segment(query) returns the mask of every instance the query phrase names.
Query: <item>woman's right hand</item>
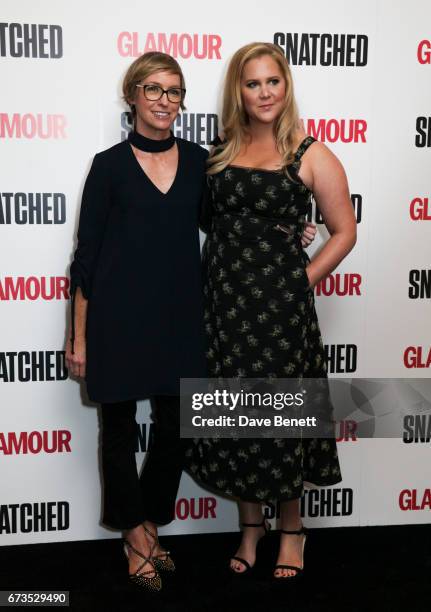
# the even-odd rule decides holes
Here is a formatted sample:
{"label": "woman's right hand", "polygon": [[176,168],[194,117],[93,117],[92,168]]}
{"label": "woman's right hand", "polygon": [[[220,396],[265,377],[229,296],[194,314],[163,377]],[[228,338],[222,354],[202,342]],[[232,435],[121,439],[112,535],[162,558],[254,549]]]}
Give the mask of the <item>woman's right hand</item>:
{"label": "woman's right hand", "polygon": [[66,347],[66,354],[65,358],[67,367],[71,375],[82,378],[85,378],[86,370],[86,341],[84,337],[76,337],[74,343],[74,352],[72,355],[72,349],[70,336],[69,334]]}
{"label": "woman's right hand", "polygon": [[304,228],[301,238],[301,245],[305,248],[306,248],[312,243],[315,238],[317,231],[317,226],[314,224],[310,222],[306,222]]}

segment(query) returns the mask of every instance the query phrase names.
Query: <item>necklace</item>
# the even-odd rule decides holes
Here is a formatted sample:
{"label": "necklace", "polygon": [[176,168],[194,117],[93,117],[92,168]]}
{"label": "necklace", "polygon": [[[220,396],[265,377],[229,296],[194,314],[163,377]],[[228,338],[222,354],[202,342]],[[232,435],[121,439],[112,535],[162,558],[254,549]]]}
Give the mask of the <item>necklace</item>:
{"label": "necklace", "polygon": [[137,148],[142,151],[154,153],[163,152],[168,150],[172,148],[175,143],[175,136],[171,131],[169,137],[165,139],[161,140],[156,140],[148,138],[139,133],[135,131],[131,131],[128,136],[128,140],[131,144]]}

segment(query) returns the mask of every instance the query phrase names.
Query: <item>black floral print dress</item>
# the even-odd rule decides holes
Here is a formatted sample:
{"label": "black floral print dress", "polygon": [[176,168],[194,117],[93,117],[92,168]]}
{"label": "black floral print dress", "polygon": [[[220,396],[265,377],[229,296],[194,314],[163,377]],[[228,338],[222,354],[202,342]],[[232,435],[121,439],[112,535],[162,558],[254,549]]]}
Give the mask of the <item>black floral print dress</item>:
{"label": "black floral print dress", "polygon": [[[324,350],[314,303],[314,297],[305,269],[309,260],[300,243],[311,193],[297,175],[303,153],[315,140],[308,136],[299,147],[288,173],[230,165],[218,174],[209,176],[212,223],[203,251],[205,322],[207,342],[207,359],[210,377],[285,378],[293,377],[326,378]],[[335,439],[295,438],[223,439],[201,438],[193,440],[186,454],[188,469],[198,481],[222,494],[248,501],[273,502],[294,499],[302,496],[304,480],[319,485],[330,485],[339,482],[341,478]]]}

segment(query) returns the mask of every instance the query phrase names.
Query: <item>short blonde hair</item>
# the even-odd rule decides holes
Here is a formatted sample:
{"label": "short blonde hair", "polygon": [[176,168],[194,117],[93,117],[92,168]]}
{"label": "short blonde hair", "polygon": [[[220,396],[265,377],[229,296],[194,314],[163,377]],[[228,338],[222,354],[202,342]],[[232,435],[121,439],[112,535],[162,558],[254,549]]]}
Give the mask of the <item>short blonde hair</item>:
{"label": "short blonde hair", "polygon": [[[176,60],[170,55],[160,52],[155,52],[151,51],[143,54],[134,61],[129,67],[123,80],[122,88],[124,101],[130,106],[133,118],[135,121],[136,112],[133,100],[136,94],[136,85],[140,84],[141,82],[155,72],[164,71],[180,76],[180,86],[185,89],[185,80],[180,66]],[[180,106],[183,111],[186,108],[182,99]]]}
{"label": "short blonde hair", "polygon": [[294,161],[295,133],[299,126],[299,116],[294,96],[293,81],[289,65],[281,49],[272,43],[256,42],[241,47],[233,56],[229,64],[225,80],[223,98],[222,121],[226,142],[221,149],[215,150],[208,160],[208,174],[214,174],[224,169],[239,153],[241,147],[248,135],[249,119],[244,107],[241,92],[241,79],[245,64],[250,60],[267,55],[276,61],[282,73],[286,83],[285,102],[284,108],[274,125],[274,135],[278,149],[282,157],[282,167],[285,168]]}

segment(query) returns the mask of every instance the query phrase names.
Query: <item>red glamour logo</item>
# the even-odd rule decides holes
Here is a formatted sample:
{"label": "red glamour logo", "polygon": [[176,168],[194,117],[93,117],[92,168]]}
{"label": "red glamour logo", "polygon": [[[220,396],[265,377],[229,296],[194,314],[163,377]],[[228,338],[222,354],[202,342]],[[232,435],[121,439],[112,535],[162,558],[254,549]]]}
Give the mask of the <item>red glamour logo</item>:
{"label": "red glamour logo", "polygon": [[316,296],[330,296],[334,294],[338,296],[344,296],[361,295],[361,290],[360,286],[362,281],[361,275],[357,273],[347,273],[343,274],[338,273],[334,274],[330,274],[319,282],[316,286]]}
{"label": "red glamour logo", "polygon": [[0,432],[0,452],[5,455],[16,454],[38,454],[42,452],[47,453],[52,453],[71,452],[71,448],[70,444],[71,438],[71,432],[68,430],[55,430],[53,431],[42,431],[22,432],[18,433],[14,432],[10,432],[6,433]]}
{"label": "red glamour logo", "polygon": [[144,53],[150,51],[157,51],[166,53],[176,58],[187,59],[192,57],[196,59],[221,59],[220,51],[222,40],[220,36],[215,34],[161,33],[148,33],[141,37],[138,32],[130,32],[124,31],[119,34],[117,41],[117,45],[118,53],[123,57],[138,57]]}
{"label": "red glamour logo", "polygon": [[359,143],[357,142],[365,143],[366,139],[367,121],[362,119],[311,119],[301,119],[301,122],[307,134],[322,142],[328,142]]}
{"label": "red glamour logo", "polygon": [[15,113],[14,114],[0,113],[0,138],[19,138],[31,139],[35,138],[46,139],[63,139],[67,138],[65,130],[66,126],[66,116],[59,114],[50,114],[44,115],[39,113],[35,115],[30,113],[23,114]]}
{"label": "red glamour logo", "polygon": [[428,197],[421,198],[417,197],[411,201],[410,206],[410,218],[415,221],[431,220],[431,206]]}
{"label": "red glamour logo", "polygon": [[69,279],[66,277],[5,277],[0,280],[0,301],[5,301],[12,300],[16,301],[21,300],[35,300],[39,299],[48,300],[54,300],[69,299]]}
{"label": "red glamour logo", "polygon": [[175,508],[176,519],[183,520],[190,518],[195,520],[202,519],[216,518],[216,510],[217,502],[215,497],[201,497],[199,498],[190,498],[192,499],[180,498],[176,503],[176,510]]}
{"label": "red glamour logo", "polygon": [[405,349],[404,354],[404,366],[407,368],[427,368],[431,367],[431,347],[427,348],[421,346],[413,347],[415,346],[410,346]]}
{"label": "red glamour logo", "polygon": [[431,64],[431,40],[424,39],[419,43],[417,51],[417,58],[419,63],[424,65],[425,64]]}
{"label": "red glamour logo", "polygon": [[423,492],[419,494],[417,489],[405,489],[400,492],[399,499],[399,506],[401,510],[405,511],[412,510],[414,511],[427,509],[431,510],[431,489],[425,489]]}

